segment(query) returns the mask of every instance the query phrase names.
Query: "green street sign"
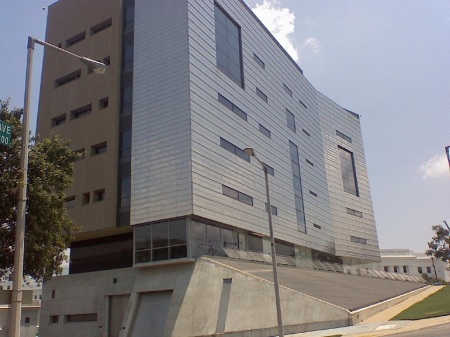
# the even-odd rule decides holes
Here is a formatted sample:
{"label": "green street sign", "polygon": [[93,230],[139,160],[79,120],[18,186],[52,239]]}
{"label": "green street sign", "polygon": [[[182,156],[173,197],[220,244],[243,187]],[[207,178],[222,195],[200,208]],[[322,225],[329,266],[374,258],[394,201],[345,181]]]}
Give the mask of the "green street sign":
{"label": "green street sign", "polygon": [[4,145],[9,146],[11,142],[12,130],[12,125],[6,123],[2,121],[0,121],[0,144]]}

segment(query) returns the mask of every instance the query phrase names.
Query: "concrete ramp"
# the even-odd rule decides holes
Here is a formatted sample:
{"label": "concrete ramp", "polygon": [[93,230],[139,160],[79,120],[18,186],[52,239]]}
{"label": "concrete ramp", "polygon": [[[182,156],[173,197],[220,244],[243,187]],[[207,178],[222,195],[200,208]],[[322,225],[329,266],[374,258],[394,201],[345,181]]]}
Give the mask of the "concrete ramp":
{"label": "concrete ramp", "polygon": [[[271,265],[267,264],[216,257],[202,257],[196,261],[190,260],[156,264],[145,266],[71,275],[53,278],[44,285],[43,293],[44,303],[41,314],[41,333],[43,337],[94,335],[129,337],[136,335],[154,335],[152,331],[159,337],[265,337],[278,335],[275,299]],[[279,266],[280,291],[284,331],[289,334],[349,326],[364,319],[389,306],[404,300],[414,291],[419,291],[423,284],[380,279],[284,266]],[[77,317],[92,317],[96,320],[65,323],[73,314]],[[60,318],[55,324],[51,319],[56,316]]]}

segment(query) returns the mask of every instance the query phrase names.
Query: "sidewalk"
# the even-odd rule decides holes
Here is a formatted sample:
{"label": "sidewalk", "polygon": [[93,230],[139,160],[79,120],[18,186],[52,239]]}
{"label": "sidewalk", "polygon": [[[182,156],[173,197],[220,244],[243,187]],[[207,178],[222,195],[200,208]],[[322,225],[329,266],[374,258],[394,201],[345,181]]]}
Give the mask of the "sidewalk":
{"label": "sidewalk", "polygon": [[333,329],[295,334],[287,335],[290,337],[314,337],[339,336],[370,337],[385,336],[402,332],[410,331],[450,322],[450,316],[446,316],[434,318],[412,321],[388,321],[392,318],[414,304],[421,301],[442,288],[442,286],[432,286],[417,295],[411,297],[404,301],[381,312],[356,325],[342,328]]}

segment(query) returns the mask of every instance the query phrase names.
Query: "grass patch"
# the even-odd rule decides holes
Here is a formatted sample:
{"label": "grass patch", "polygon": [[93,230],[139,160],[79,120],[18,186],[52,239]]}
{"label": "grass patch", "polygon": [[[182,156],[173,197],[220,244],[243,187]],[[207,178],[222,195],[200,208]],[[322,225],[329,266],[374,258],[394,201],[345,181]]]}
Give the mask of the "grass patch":
{"label": "grass patch", "polygon": [[417,303],[412,306],[390,320],[415,320],[450,315],[450,286],[446,286],[440,290],[421,301]]}

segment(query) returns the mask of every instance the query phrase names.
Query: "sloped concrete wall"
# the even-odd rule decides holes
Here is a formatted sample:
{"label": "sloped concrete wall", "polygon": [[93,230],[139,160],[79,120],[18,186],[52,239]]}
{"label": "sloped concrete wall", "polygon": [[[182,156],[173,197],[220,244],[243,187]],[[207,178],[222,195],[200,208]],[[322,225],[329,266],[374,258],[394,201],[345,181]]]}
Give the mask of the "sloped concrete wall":
{"label": "sloped concrete wall", "polygon": [[[94,335],[109,336],[108,327],[108,297],[116,295],[130,295],[129,303],[123,314],[120,337],[131,337],[131,329],[138,305],[139,294],[151,292],[171,290],[172,294],[164,335],[166,337],[225,336],[230,337],[264,337],[277,334],[277,319],[273,283],[204,257],[195,262],[176,264],[166,264],[142,268],[131,268],[55,277],[44,286],[41,322],[41,337]],[[345,326],[350,324],[350,311],[289,289],[281,287],[281,297],[283,320],[286,333],[290,333]],[[63,322],[67,314],[97,313],[97,322],[67,323]],[[231,283],[225,309],[221,307],[222,289],[225,279]],[[223,331],[217,331],[219,315],[225,319]],[[51,323],[50,316],[59,315],[59,323]]]}
{"label": "sloped concrete wall", "polygon": [[[172,336],[213,336],[216,332],[223,279],[231,279],[231,289],[226,317],[224,336],[266,336],[272,334],[277,334],[277,321],[274,288],[273,283],[243,272],[207,258],[202,258],[196,265],[175,325]],[[290,289],[281,287],[280,292],[283,320],[286,333],[301,332],[309,330],[345,326],[350,324],[350,311],[294,291]]]}

